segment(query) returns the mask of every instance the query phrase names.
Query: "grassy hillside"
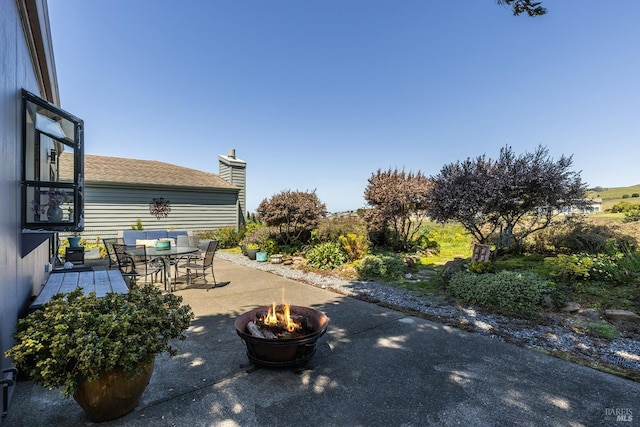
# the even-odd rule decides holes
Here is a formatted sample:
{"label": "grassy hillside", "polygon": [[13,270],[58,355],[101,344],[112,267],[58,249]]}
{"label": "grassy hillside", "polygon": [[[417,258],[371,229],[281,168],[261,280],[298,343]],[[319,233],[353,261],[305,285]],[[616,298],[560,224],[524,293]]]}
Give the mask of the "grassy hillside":
{"label": "grassy hillside", "polygon": [[[625,201],[632,203],[640,204],[640,197],[630,197],[635,193],[640,194],[640,184],[631,186],[611,188],[596,188],[597,191],[587,191],[587,198],[603,198],[603,210],[609,209],[616,204],[624,200]],[[623,198],[624,195],[628,195],[630,198]]]}

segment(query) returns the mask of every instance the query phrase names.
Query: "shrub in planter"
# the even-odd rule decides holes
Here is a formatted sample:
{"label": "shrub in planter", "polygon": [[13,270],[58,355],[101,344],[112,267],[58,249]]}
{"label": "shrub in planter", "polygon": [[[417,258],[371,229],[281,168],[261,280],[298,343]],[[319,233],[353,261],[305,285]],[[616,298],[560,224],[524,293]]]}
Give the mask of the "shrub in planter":
{"label": "shrub in planter", "polygon": [[244,246],[243,247],[243,251],[247,256],[248,258],[252,260],[256,260],[256,253],[260,251],[260,247],[256,244],[251,243]]}
{"label": "shrub in planter", "polygon": [[241,240],[240,244],[243,250],[253,245],[257,248],[265,249],[268,241],[273,238],[274,229],[267,227],[258,228],[251,233],[245,235],[245,237]]}
{"label": "shrub in planter", "polygon": [[163,295],[159,289],[150,284],[143,287],[133,287],[128,294],[109,293],[103,298],[97,298],[93,292],[86,297],[80,288],[66,294],[57,294],[40,310],[33,312],[18,321],[17,331],[14,335],[16,343],[5,355],[14,358],[16,366],[27,372],[35,383],[50,388],[62,388],[61,393],[66,397],[75,394],[84,382],[97,380],[103,373],[118,370],[125,372],[131,377],[136,377],[153,361],[156,355],[166,351],[171,355],[176,354],[177,350],[168,344],[170,339],[186,339],[185,332],[194,316],[189,305],[181,305],[182,297],[170,293]]}

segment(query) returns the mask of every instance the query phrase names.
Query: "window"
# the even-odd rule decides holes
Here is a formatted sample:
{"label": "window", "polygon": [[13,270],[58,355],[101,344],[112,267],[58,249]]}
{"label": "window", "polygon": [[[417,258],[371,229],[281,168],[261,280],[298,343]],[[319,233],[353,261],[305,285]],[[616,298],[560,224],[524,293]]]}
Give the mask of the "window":
{"label": "window", "polygon": [[83,139],[83,121],[23,89],[22,95],[23,103],[22,213],[22,227],[24,231],[82,231],[84,210],[83,190],[84,172]]}

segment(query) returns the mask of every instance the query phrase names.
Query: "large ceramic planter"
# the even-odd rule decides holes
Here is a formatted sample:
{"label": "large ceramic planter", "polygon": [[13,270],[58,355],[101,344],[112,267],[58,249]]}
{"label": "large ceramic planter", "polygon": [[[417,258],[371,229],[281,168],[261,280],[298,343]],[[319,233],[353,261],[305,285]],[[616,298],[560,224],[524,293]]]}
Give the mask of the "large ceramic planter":
{"label": "large ceramic planter", "polygon": [[73,397],[85,412],[90,420],[94,422],[102,422],[111,420],[121,417],[134,410],[149,382],[153,372],[154,360],[143,366],[142,371],[138,376],[131,378],[129,373],[119,368],[103,373],[96,381],[86,381],[79,386]]}
{"label": "large ceramic planter", "polygon": [[250,260],[256,260],[256,255],[259,250],[260,249],[246,249],[247,255]]}
{"label": "large ceramic planter", "polygon": [[256,255],[256,260],[259,262],[266,262],[268,258],[268,253],[266,252],[257,252]]}

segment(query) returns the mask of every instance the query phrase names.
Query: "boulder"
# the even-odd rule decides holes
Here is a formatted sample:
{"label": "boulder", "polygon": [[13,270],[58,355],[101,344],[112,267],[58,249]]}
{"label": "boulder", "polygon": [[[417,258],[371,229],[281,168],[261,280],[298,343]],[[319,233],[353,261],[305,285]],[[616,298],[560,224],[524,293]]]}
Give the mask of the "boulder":
{"label": "boulder", "polygon": [[605,310],[604,315],[609,319],[615,321],[622,321],[640,324],[640,316],[633,312],[625,310]]}
{"label": "boulder", "polygon": [[464,270],[466,261],[465,259],[457,258],[453,259],[455,260],[451,260],[445,263],[442,274],[445,275],[450,275],[456,272]]}
{"label": "boulder", "polygon": [[579,303],[575,302],[567,302],[565,306],[560,311],[572,313],[579,311],[581,307]]}
{"label": "boulder", "polygon": [[579,314],[584,317],[588,319],[595,320],[599,319],[601,316],[601,312],[595,309],[589,308],[587,309],[581,310]]}

